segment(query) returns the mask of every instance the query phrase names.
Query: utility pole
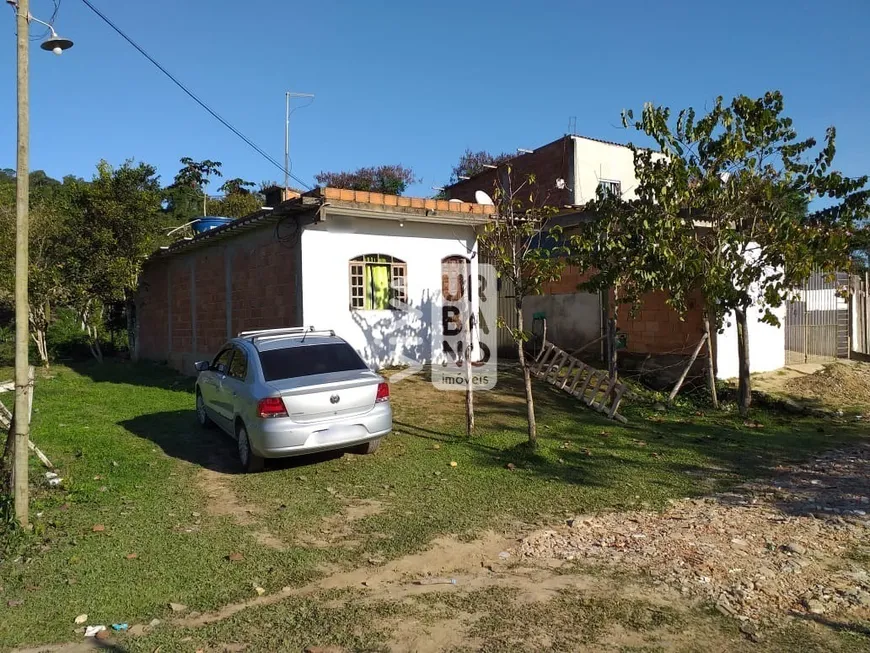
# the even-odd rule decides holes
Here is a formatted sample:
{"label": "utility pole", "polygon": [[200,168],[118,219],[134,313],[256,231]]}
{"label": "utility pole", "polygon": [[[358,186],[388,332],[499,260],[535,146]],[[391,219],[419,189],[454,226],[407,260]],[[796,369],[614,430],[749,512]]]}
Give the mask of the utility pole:
{"label": "utility pole", "polygon": [[13,485],[15,514],[22,527],[29,526],[29,486],[28,482],[29,430],[28,410],[30,389],[29,376],[29,308],[28,303],[29,221],[29,7],[29,0],[17,0],[17,109],[18,115],[17,134],[16,201],[16,250],[14,295],[15,303],[15,360],[14,379],[15,391],[13,424],[14,434],[14,444]]}
{"label": "utility pole", "polygon": [[285,92],[285,141],[284,164],[284,190],[289,189],[290,171],[290,116],[292,112],[290,108],[291,98],[311,98],[313,102],[314,94],[302,93]]}

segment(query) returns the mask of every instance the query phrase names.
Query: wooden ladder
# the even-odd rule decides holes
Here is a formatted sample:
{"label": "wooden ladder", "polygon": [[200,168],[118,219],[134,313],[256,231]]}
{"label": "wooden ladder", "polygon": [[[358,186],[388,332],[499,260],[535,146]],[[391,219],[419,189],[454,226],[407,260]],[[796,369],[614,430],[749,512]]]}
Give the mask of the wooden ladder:
{"label": "wooden ladder", "polygon": [[621,423],[626,423],[627,419],[617,412],[626,390],[626,386],[610,378],[607,372],[589,366],[551,343],[544,340],[542,349],[531,367],[531,373],[536,377],[543,380],[575,397],[590,407]]}

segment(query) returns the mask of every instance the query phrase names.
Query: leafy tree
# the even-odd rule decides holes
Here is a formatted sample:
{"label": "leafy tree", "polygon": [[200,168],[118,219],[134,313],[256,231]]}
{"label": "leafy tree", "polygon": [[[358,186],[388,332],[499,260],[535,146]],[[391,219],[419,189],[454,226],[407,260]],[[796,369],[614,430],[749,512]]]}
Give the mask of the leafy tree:
{"label": "leafy tree", "polygon": [[657,263],[667,271],[670,287],[685,290],[699,287],[711,309],[716,328],[722,329],[726,315],[733,313],[738,333],[739,384],[737,401],[742,415],[748,414],[751,400],[748,321],[747,312],[755,304],[762,322],[779,325],[773,310],[782,305],[816,268],[832,271],[849,267],[850,241],[854,223],[870,214],[867,177],[848,178],[831,168],[835,154],[835,129],[828,128],[823,146],[815,153],[816,139],[799,140],[791,119],[783,115],[783,95],[774,91],[756,99],[738,95],[727,105],[720,96],[708,114],[699,118],[691,107],[680,112],[674,122],[668,108],[647,104],[637,122],[630,111],[623,115],[624,124],[650,136],[658,146],[658,152],[633,147],[637,178],[636,222],[645,230],[638,247],[640,253],[655,253]]}
{"label": "leafy tree", "polygon": [[536,421],[529,363],[525,354],[525,344],[530,337],[524,327],[523,310],[524,300],[527,296],[540,294],[544,283],[558,279],[566,264],[568,251],[562,242],[561,230],[558,225],[550,226],[550,219],[557,210],[546,205],[547,198],[539,195],[535,178],[532,174],[517,184],[513,183],[510,166],[507,173],[493,191],[498,214],[478,232],[478,247],[482,259],[494,265],[499,276],[513,285],[517,328],[511,330],[511,336],[516,346],[520,365],[523,375],[527,408],[528,440],[533,447],[536,443]]}
{"label": "leafy tree", "polygon": [[98,338],[106,307],[121,300],[126,306],[129,345],[132,351],[135,347],[134,298],[142,265],[147,257],[164,241],[165,217],[161,210],[161,189],[155,168],[145,163],[127,162],[116,168],[103,161],[97,167],[97,173],[90,183],[78,182],[72,190],[71,198],[72,209],[64,225],[64,274],[71,307],[75,308],[89,337],[92,352],[97,360],[103,360]]}
{"label": "leafy tree", "polygon": [[263,196],[258,192],[254,192],[249,189],[256,187],[256,183],[237,178],[227,180],[218,190],[224,194],[222,198],[211,198],[208,202],[208,214],[237,218],[244,217],[259,210],[263,204]]}
{"label": "leafy tree", "polygon": [[209,160],[196,161],[189,157],[184,157],[180,160],[182,167],[176,175],[173,183],[165,189],[163,197],[164,211],[171,219],[171,223],[178,226],[208,213],[208,197],[205,190],[210,181],[210,177],[221,177],[221,162]]}
{"label": "leafy tree", "polygon": [[674,243],[681,234],[664,220],[650,220],[643,201],[625,200],[618,195],[602,192],[600,188],[597,197],[584,207],[589,219],[581,223],[570,238],[571,262],[590,273],[588,279],[579,286],[584,290],[601,293],[604,311],[607,316],[606,332],[608,371],[612,378],[617,378],[616,333],[621,305],[632,306],[632,312],[638,308],[645,293],[662,288],[670,288],[668,302],[681,313],[685,310],[686,288],[673,283],[674,269],[670,263],[675,253]]}
{"label": "leafy tree", "polygon": [[321,172],[315,176],[316,181],[321,185],[344,189],[377,192],[394,195],[401,195],[406,189],[408,185],[418,181],[412,169],[399,165],[384,165],[376,167],[364,167],[351,172]]}
{"label": "leafy tree", "polygon": [[489,166],[499,166],[515,156],[509,153],[492,154],[486,151],[473,152],[469,149],[466,149],[453,169],[448,183],[452,185],[460,181],[460,178],[465,176],[470,177],[483,171]]}
{"label": "leafy tree", "polygon": [[[31,335],[42,363],[47,367],[49,363],[47,332],[51,317],[52,307],[62,304],[67,297],[61,246],[65,213],[63,209],[64,185],[59,181],[51,178],[41,171],[34,171],[31,175],[33,190],[31,196],[29,242],[29,317]],[[5,173],[0,176],[0,303],[11,307],[14,303],[15,219],[15,189],[14,174],[10,175]]]}

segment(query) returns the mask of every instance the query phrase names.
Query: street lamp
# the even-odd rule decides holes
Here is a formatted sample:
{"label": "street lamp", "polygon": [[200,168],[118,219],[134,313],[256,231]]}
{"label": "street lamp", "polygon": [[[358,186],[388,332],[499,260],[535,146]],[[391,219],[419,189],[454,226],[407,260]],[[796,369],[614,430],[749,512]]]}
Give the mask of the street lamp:
{"label": "street lamp", "polygon": [[41,48],[59,55],[74,45],[72,41],[59,37],[51,24],[34,18],[29,11],[30,0],[6,0],[16,12],[17,26],[17,107],[18,111],[16,189],[16,249],[15,272],[15,404],[13,416],[14,455],[13,474],[13,484],[15,515],[21,525],[26,528],[29,523],[28,459],[29,453],[29,399],[31,391],[29,375],[29,308],[28,285],[29,249],[29,26],[31,21],[46,25],[50,30],[50,37],[41,44]]}

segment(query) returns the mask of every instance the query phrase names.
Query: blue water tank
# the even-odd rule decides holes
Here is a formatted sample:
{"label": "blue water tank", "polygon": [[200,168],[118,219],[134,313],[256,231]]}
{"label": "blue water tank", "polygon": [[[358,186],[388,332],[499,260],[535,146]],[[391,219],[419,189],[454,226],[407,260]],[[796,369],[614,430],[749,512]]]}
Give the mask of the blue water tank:
{"label": "blue water tank", "polygon": [[199,234],[225,225],[233,221],[233,218],[212,216],[206,216],[191,225],[195,233]]}

